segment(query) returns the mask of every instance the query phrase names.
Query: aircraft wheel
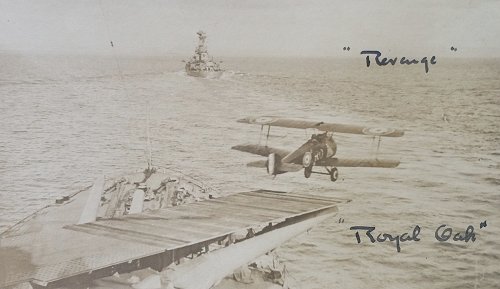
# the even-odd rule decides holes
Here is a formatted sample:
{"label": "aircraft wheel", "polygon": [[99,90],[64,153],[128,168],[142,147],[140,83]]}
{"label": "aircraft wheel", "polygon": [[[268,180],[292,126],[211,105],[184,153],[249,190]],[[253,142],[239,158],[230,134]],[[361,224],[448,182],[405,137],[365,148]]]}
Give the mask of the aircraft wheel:
{"label": "aircraft wheel", "polygon": [[310,167],[312,167],[313,159],[313,154],[310,152],[305,152],[302,161],[302,163],[305,168]]}
{"label": "aircraft wheel", "polygon": [[338,178],[338,169],[336,168],[332,168],[330,171],[330,177],[332,182],[335,182]]}
{"label": "aircraft wheel", "polygon": [[304,174],[305,178],[309,178],[311,176],[312,172],[312,166],[307,166],[309,167],[305,167],[304,170]]}

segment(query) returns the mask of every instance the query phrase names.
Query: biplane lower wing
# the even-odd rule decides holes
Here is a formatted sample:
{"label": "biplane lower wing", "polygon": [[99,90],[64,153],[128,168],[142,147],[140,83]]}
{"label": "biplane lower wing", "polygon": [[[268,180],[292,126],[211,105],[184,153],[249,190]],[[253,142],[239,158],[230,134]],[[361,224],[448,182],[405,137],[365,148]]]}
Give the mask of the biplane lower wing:
{"label": "biplane lower wing", "polygon": [[319,166],[343,167],[369,167],[390,168],[394,168],[398,166],[400,162],[396,160],[378,159],[348,159],[330,158],[328,159],[319,161],[316,165]]}
{"label": "biplane lower wing", "polygon": [[232,147],[232,149],[257,155],[268,157],[270,153],[275,153],[281,157],[284,157],[289,154],[289,151],[282,149],[259,145],[251,144],[246,144],[242,145],[237,145]]}
{"label": "biplane lower wing", "polygon": [[[292,172],[299,171],[302,167],[301,158],[305,151],[310,150],[310,145],[306,143],[300,148],[293,152],[282,149],[252,144],[239,145],[232,147],[232,149],[267,157],[270,153],[275,153],[281,157],[282,161],[280,164],[279,170],[285,172]],[[337,167],[368,167],[391,168],[395,168],[401,163],[397,160],[379,159],[373,159],[339,158],[335,157],[317,161],[314,166]],[[252,162],[247,164],[247,166],[252,167],[266,168],[267,164],[265,160]]]}
{"label": "biplane lower wing", "polygon": [[[346,159],[332,158],[317,162],[315,165],[317,166],[334,167],[369,167],[390,168],[394,168],[398,166],[401,162],[395,160],[379,159]],[[304,168],[302,165],[293,163],[281,163],[279,169],[284,172],[294,172],[299,171]],[[267,168],[267,161],[263,160],[247,163],[247,167]]]}

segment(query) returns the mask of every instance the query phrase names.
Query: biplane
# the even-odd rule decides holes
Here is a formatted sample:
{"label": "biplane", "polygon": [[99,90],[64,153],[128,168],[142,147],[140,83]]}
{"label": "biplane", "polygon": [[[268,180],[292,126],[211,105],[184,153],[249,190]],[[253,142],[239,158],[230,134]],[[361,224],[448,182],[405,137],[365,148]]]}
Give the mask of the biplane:
{"label": "biplane", "polygon": [[[338,171],[337,167],[368,167],[391,168],[397,167],[400,162],[395,160],[381,159],[377,158],[371,159],[336,158],[337,145],[333,137],[333,133],[342,133],[366,135],[378,138],[378,147],[380,147],[381,137],[400,137],[404,135],[404,131],[396,129],[386,128],[374,128],[352,125],[320,122],[271,117],[264,116],[256,118],[248,117],[237,121],[241,123],[253,124],[261,126],[261,138],[266,125],[267,127],[267,133],[265,146],[260,144],[260,139],[258,145],[253,144],[237,145],[232,147],[232,149],[267,157],[267,160],[256,161],[246,164],[251,167],[266,167],[269,174],[274,176],[288,172],[295,172],[304,169],[304,174],[305,178],[309,178],[313,173],[329,175],[332,182],[335,182],[338,178]],[[318,133],[312,134],[311,138],[294,151],[289,151],[282,149],[270,147],[267,144],[269,138],[270,128],[274,126],[287,128],[306,129],[315,129]],[[312,170],[316,167],[323,167],[326,172]]]}

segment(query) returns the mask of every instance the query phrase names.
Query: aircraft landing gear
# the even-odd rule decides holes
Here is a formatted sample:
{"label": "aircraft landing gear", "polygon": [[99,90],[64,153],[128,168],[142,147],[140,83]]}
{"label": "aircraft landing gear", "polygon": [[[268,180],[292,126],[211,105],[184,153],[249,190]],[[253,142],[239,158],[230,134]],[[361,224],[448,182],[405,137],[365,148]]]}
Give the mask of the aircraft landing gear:
{"label": "aircraft landing gear", "polygon": [[334,182],[338,179],[338,169],[335,167],[334,167],[331,169],[327,171],[329,172],[331,181]]}
{"label": "aircraft landing gear", "polygon": [[312,166],[307,166],[309,167],[305,167],[304,170],[304,174],[305,178],[309,178],[311,176],[312,172]]}
{"label": "aircraft landing gear", "polygon": [[308,167],[312,167],[313,161],[313,156],[312,152],[305,152],[302,161],[302,163],[305,168]]}
{"label": "aircraft landing gear", "polygon": [[306,152],[303,157],[302,162],[302,163],[304,167],[304,174],[305,178],[309,178],[310,177],[312,173],[312,169],[314,165],[314,157],[312,152]]}

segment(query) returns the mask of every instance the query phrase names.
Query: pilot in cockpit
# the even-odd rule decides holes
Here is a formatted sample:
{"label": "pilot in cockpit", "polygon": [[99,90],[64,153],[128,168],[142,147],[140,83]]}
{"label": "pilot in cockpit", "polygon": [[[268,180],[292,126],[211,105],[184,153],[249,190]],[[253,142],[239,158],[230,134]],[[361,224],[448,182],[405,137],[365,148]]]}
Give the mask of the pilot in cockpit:
{"label": "pilot in cockpit", "polygon": [[312,134],[311,139],[311,140],[315,140],[321,143],[322,142],[324,142],[327,137],[327,132],[320,134]]}

